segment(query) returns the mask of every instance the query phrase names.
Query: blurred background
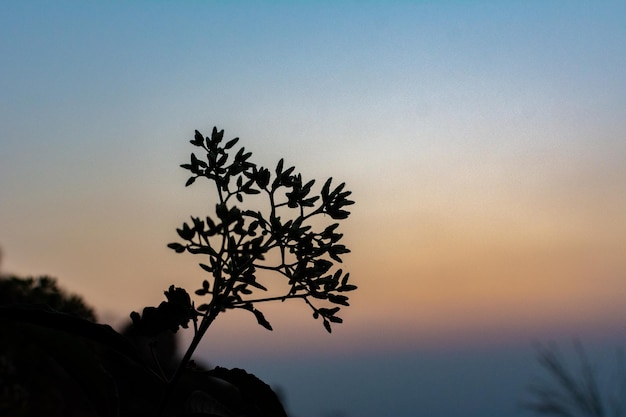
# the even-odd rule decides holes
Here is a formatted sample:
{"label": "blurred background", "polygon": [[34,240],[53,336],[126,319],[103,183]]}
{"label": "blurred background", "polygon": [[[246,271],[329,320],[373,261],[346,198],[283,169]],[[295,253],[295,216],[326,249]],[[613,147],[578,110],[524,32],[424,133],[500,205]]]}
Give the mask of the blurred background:
{"label": "blurred background", "polygon": [[3,272],[24,275],[49,274],[95,307],[100,321],[119,327],[133,310],[159,303],[170,284],[195,290],[204,278],[196,257],[176,254],[165,246],[178,239],[175,229],[191,215],[210,215],[215,202],[208,186],[183,187],[187,176],[179,166],[188,160],[195,128],[208,135],[215,124],[251,151],[259,164],[271,167],[282,157],[308,179],[345,181],[356,202],[342,228],[349,249],[343,265],[359,288],[343,312],[344,323],[328,335],[303,304],[296,301],[263,308],[275,331],[265,331],[250,314],[229,313],[216,322],[199,349],[199,358],[216,365],[245,368],[281,391],[289,412],[296,417],[521,416],[526,384],[540,371],[534,360],[534,343],[583,341],[600,369],[610,371],[614,353],[625,341],[626,281],[626,2],[544,1],[147,2],[0,2],[0,241]]}

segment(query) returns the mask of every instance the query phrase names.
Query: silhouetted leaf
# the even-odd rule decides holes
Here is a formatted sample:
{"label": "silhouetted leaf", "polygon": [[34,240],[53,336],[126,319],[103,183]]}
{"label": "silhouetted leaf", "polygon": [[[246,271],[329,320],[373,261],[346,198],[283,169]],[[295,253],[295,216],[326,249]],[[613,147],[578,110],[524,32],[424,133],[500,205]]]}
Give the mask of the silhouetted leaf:
{"label": "silhouetted leaf", "polygon": [[189,295],[183,288],[172,286],[164,293],[168,301],[161,302],[158,307],[145,307],[141,315],[134,312],[131,315],[135,327],[139,333],[148,337],[153,337],[164,331],[169,330],[173,332],[177,331],[179,327],[187,328],[190,320],[194,318],[196,314]]}
{"label": "silhouetted leaf", "polygon": [[254,280],[248,280],[250,281],[246,281],[246,283],[254,287],[264,291],[267,291],[267,288],[261,284]]}
{"label": "silhouetted leaf", "polygon": [[194,237],[195,233],[195,230],[191,229],[186,223],[184,223],[182,229],[177,229],[177,232],[182,239],[186,240],[190,240]]}
{"label": "silhouetted leaf", "polygon": [[196,129],[194,139],[189,142],[196,146],[202,146],[204,142],[204,138],[202,134],[197,130]]}
{"label": "silhouetted leaf", "polygon": [[332,180],[332,177],[331,177],[327,179],[327,180],[324,184],[321,191],[321,194],[323,201],[326,201],[329,195],[329,191]]}
{"label": "silhouetted leaf", "polygon": [[343,295],[328,294],[328,299],[331,303],[338,304],[346,306],[349,306],[348,299],[348,297]]}
{"label": "silhouetted leaf", "polygon": [[191,247],[191,246],[187,248],[188,252],[192,253],[193,254],[205,254],[209,255],[213,254],[213,250],[209,247],[204,246],[202,247]]}
{"label": "silhouetted leaf", "polygon": [[325,317],[333,316],[335,314],[340,311],[340,307],[335,307],[331,308],[320,308],[318,311]]}
{"label": "silhouetted leaf", "polygon": [[347,283],[350,276],[350,274],[348,273],[346,273],[341,282],[341,286],[346,286]]}
{"label": "silhouetted leaf", "polygon": [[220,143],[222,139],[224,134],[224,130],[217,131],[217,128],[215,127],[214,126],[211,137],[211,141],[216,145]]}
{"label": "silhouetted leaf", "polygon": [[239,138],[237,137],[233,139],[232,139],[229,141],[224,145],[224,149],[229,149],[233,147],[239,140]]}
{"label": "silhouetted leaf", "polygon": [[170,248],[174,250],[178,253],[181,253],[185,251],[185,246],[182,245],[178,243],[171,243],[167,245]]}
{"label": "silhouetted leaf", "polygon": [[259,324],[268,330],[272,331],[273,330],[270,324],[265,318],[262,312],[257,309],[253,309],[252,311],[254,314],[257,320],[258,324]]}
{"label": "silhouetted leaf", "polygon": [[332,333],[332,331],[331,327],[330,322],[325,319],[323,322],[323,324],[328,333]]}
{"label": "silhouetted leaf", "polygon": [[282,173],[283,168],[284,160],[281,158],[278,163],[275,171],[277,176],[280,176]]}
{"label": "silhouetted leaf", "polygon": [[241,294],[249,295],[253,293],[254,292],[250,290],[245,287],[240,287],[238,292],[243,293]]}

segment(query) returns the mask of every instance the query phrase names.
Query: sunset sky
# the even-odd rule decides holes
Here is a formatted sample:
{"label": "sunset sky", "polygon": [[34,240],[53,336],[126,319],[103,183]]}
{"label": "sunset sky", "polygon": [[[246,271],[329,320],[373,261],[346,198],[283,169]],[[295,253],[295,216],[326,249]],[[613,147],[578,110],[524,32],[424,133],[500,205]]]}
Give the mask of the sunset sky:
{"label": "sunset sky", "polygon": [[[240,140],[261,165],[272,166],[282,157],[306,178],[345,180],[356,202],[342,229],[351,252],[343,264],[359,287],[334,334],[328,336],[303,303],[294,302],[264,308],[276,331],[270,333],[257,326],[252,315],[233,313],[219,319],[201,348],[201,355],[212,363],[246,367],[283,387],[296,417],[325,417],[342,410],[352,417],[423,415],[442,417],[458,415],[444,399],[427,407],[394,400],[395,390],[366,409],[346,399],[325,407],[307,400],[305,390],[322,395],[310,374],[352,363],[377,363],[397,379],[411,357],[413,371],[458,381],[453,372],[478,375],[489,357],[510,364],[506,351],[533,360],[532,342],[575,338],[608,346],[626,341],[626,23],[625,1],[525,1],[165,2],[28,1],[0,3],[0,245],[4,254],[3,272],[24,275],[50,274],[66,289],[83,295],[102,321],[118,326],[132,310],[159,303],[170,283],[195,290],[205,276],[192,255],[177,255],[165,245],[178,239],[174,229],[193,214],[209,215],[215,201],[207,186],[184,187],[187,173],[178,166],[187,161],[195,128],[208,135],[214,125]],[[368,392],[363,378],[386,379],[383,371],[362,378],[346,369],[336,381],[339,388]],[[476,417],[494,416],[505,410],[476,408]],[[458,356],[459,366],[454,369],[443,352]],[[408,378],[425,391],[436,386]],[[516,399],[522,391],[501,394]],[[524,379],[510,384],[523,390]]]}

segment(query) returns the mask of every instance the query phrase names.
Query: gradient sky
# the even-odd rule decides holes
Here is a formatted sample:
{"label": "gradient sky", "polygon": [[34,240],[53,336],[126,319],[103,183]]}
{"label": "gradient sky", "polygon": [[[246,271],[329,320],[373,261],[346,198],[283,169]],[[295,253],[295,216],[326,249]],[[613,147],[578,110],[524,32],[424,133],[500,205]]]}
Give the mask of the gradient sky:
{"label": "gradient sky", "polygon": [[[131,310],[158,304],[170,283],[193,289],[204,279],[195,258],[172,253],[165,245],[177,239],[175,228],[191,214],[207,214],[213,200],[199,187],[184,188],[185,172],[177,166],[187,160],[194,128],[209,133],[214,124],[240,140],[262,165],[272,166],[282,157],[308,178],[333,177],[348,184],[357,203],[343,230],[351,251],[344,265],[360,288],[344,315],[345,322],[329,337],[299,302],[265,309],[276,331],[258,330],[253,318],[235,313],[221,318],[203,346],[205,356],[216,362],[268,363],[283,358],[371,355],[377,358],[453,349],[494,349],[498,346],[528,347],[530,341],[576,336],[589,340],[622,340],[626,302],[626,3],[619,1],[584,1],[222,2],[109,2],[0,2],[0,244],[5,255],[3,270],[23,275],[50,274],[96,307],[101,319],[117,325]],[[299,417],[321,416],[325,409],[304,411],[294,404]],[[397,409],[394,416],[415,414]]]}

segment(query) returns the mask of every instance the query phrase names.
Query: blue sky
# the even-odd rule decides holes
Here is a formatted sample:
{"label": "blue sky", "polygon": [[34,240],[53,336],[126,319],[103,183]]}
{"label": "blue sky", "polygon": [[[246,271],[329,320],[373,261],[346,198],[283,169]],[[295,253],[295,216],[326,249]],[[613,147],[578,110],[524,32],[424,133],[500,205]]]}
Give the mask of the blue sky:
{"label": "blue sky", "polygon": [[[131,310],[158,303],[170,283],[194,289],[203,278],[195,260],[171,253],[164,245],[176,239],[175,228],[191,214],[204,213],[211,198],[199,188],[184,189],[185,173],[177,166],[187,160],[194,128],[208,133],[215,124],[240,141],[267,167],[282,157],[309,178],[333,177],[347,183],[357,203],[343,230],[352,253],[345,261],[359,288],[340,328],[328,337],[301,304],[267,307],[275,331],[267,334],[244,316],[224,316],[201,351],[214,362],[258,370],[278,385],[295,385],[300,374],[326,369],[329,378],[348,353],[366,359],[345,364],[353,369],[375,358],[418,385],[399,363],[414,364],[436,355],[427,377],[457,380],[453,369],[445,366],[447,352],[465,360],[470,378],[478,378],[476,351],[516,356],[520,369],[532,366],[532,341],[578,337],[610,347],[622,341],[626,274],[626,170],[626,3],[617,1],[227,2],[31,2],[0,2],[0,245],[4,251],[3,270],[21,274],[50,274],[95,305],[102,320],[118,325]],[[300,417],[320,417],[333,411],[307,402],[300,387],[285,388],[294,414]],[[496,365],[486,372],[507,387],[498,405],[517,397],[526,377],[515,370],[504,376]],[[379,403],[400,404],[390,416],[416,415],[399,397],[409,395],[398,385]],[[459,415],[449,404],[424,403],[424,415]],[[476,416],[503,415],[495,406],[475,397]],[[336,381],[360,393],[358,371],[347,371]],[[339,399],[335,408],[364,417],[365,411]],[[297,374],[288,371],[297,362]]]}

